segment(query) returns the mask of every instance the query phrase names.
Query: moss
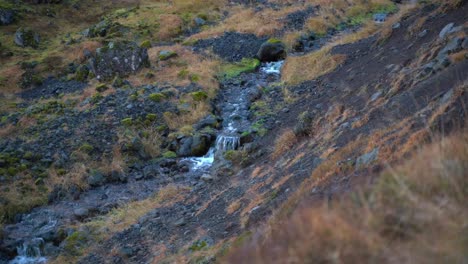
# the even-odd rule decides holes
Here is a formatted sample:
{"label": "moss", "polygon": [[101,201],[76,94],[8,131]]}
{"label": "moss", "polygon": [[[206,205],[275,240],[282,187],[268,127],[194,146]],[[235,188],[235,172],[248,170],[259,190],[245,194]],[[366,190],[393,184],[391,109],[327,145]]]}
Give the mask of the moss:
{"label": "moss", "polygon": [[177,156],[177,154],[175,152],[171,151],[165,151],[167,152],[163,153],[163,158],[169,159],[176,158]]}
{"label": "moss", "polygon": [[133,124],[133,120],[130,116],[129,118],[122,119],[121,122],[123,125],[128,127],[132,125]]}
{"label": "moss", "polygon": [[141,49],[142,48],[148,49],[152,47],[150,46],[152,46],[150,41],[148,40],[144,40],[146,41],[143,41],[140,45]]}
{"label": "moss", "polygon": [[152,113],[150,113],[146,115],[146,120],[153,122],[156,121],[157,117],[157,115]]}
{"label": "moss", "polygon": [[94,149],[95,148],[91,145],[87,143],[85,143],[81,145],[79,149],[79,150],[87,153],[91,153]]}
{"label": "moss", "polygon": [[198,91],[196,92],[192,92],[191,95],[193,100],[197,102],[205,101],[208,97],[207,93],[203,91]]}
{"label": "moss", "polygon": [[102,94],[98,93],[94,94],[91,98],[90,102],[92,103],[90,104],[96,104],[104,98],[104,96]]}
{"label": "moss", "polygon": [[165,96],[161,93],[153,93],[148,96],[149,99],[155,102],[161,102],[164,98],[165,100]]}
{"label": "moss", "polygon": [[69,236],[65,239],[63,248],[66,254],[71,255],[80,255],[82,251],[86,245],[88,240],[88,237],[84,232],[76,231]]}
{"label": "moss", "polygon": [[123,86],[124,84],[124,80],[118,76],[116,76],[113,81],[112,84],[112,86],[118,88]]}
{"label": "moss", "polygon": [[257,59],[252,59],[244,58],[241,62],[232,64],[227,64],[221,67],[221,70],[219,74],[218,73],[218,78],[223,79],[229,79],[234,78],[238,76],[243,73],[252,72],[256,70],[260,65],[260,61]]}
{"label": "moss", "polygon": [[191,74],[189,78],[191,82],[196,82],[200,81],[200,77],[201,79],[200,75],[196,74]]}
{"label": "moss", "polygon": [[283,42],[279,39],[275,38],[271,38],[269,39],[268,39],[267,43],[272,44],[279,44]]}

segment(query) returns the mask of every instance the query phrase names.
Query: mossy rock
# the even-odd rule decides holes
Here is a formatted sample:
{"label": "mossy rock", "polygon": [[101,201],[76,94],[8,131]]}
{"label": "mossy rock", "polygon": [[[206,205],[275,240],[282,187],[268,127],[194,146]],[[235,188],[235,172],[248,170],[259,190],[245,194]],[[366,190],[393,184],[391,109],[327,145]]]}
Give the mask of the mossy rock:
{"label": "mossy rock", "polygon": [[16,32],[14,38],[14,40],[15,44],[21,47],[30,47],[35,48],[35,49],[39,47],[40,39],[40,35],[29,28],[19,28]]}
{"label": "mossy rock", "polygon": [[161,52],[160,50],[158,57],[160,61],[163,61],[168,60],[177,56],[179,55],[175,52],[174,51],[162,50]]}
{"label": "mossy rock", "polygon": [[153,93],[148,96],[149,99],[155,102],[161,102],[164,98],[165,100],[165,96],[161,93]]}

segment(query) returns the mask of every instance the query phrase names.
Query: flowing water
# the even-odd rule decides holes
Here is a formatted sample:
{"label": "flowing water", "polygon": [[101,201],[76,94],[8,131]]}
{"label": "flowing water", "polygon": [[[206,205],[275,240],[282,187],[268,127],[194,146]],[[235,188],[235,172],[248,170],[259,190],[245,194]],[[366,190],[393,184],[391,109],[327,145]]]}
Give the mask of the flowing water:
{"label": "flowing water", "polygon": [[45,244],[44,240],[41,238],[34,238],[25,242],[20,246],[17,249],[18,256],[9,262],[9,264],[39,264],[46,263],[47,259],[43,257],[42,250]]}
{"label": "flowing water", "polygon": [[221,105],[221,116],[223,119],[223,128],[218,134],[215,145],[211,148],[205,156],[201,157],[190,157],[183,160],[190,162],[192,171],[200,171],[207,172],[215,161],[215,157],[227,151],[238,149],[241,145],[241,140],[240,133],[250,126],[249,115],[249,108],[250,102],[249,97],[249,93],[252,87],[258,84],[257,80],[262,81],[267,83],[278,80],[284,61],[263,63],[258,72],[254,74],[254,82],[244,86],[240,85],[229,85],[223,89],[224,97],[224,101]]}

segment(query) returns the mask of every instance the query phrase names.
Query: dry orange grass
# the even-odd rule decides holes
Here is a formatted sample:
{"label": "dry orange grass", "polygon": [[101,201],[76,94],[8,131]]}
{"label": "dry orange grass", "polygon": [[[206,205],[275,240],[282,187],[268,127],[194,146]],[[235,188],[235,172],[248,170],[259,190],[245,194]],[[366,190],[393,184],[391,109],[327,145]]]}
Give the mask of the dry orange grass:
{"label": "dry orange grass", "polygon": [[240,249],[234,250],[226,260],[230,263],[241,263],[247,260],[257,263],[301,263],[306,262],[339,263],[460,263],[467,259],[466,221],[468,214],[466,202],[468,194],[466,172],[468,168],[468,133],[465,131],[423,148],[410,160],[398,168],[390,168],[382,174],[376,184],[363,192],[356,192],[323,206],[302,208],[295,212],[288,220],[278,219],[270,224],[262,240],[252,241]]}
{"label": "dry orange grass", "polygon": [[191,37],[194,40],[208,38],[218,36],[228,31],[235,31],[243,33],[250,33],[262,36],[272,35],[282,27],[281,19],[289,13],[299,10],[301,8],[297,6],[286,7],[279,10],[267,9],[261,11],[263,12],[257,12],[252,8],[246,8],[242,6],[231,7],[232,15],[218,25],[212,27]]}
{"label": "dry orange grass", "polygon": [[272,156],[275,159],[283,155],[291,149],[297,142],[297,138],[295,134],[292,130],[286,130],[286,131],[282,133],[282,135],[278,138],[277,139],[275,143],[275,147]]}
{"label": "dry orange grass", "polygon": [[330,55],[331,47],[329,46],[323,48],[318,51],[305,55],[306,56],[288,57],[286,60],[282,70],[282,79],[286,84],[290,85],[294,85],[302,82],[308,80],[312,80],[332,71],[342,63],[345,61],[346,57],[345,55]]}
{"label": "dry orange grass", "polygon": [[[215,59],[203,57],[195,53],[188,48],[180,45],[168,46],[150,48],[148,52],[151,63],[157,62],[157,66],[155,76],[155,80],[159,82],[183,86],[187,85],[194,81],[204,88],[212,95],[214,95],[214,91],[218,88],[218,83],[215,77],[219,67],[219,62]],[[170,50],[176,52],[178,56],[167,61],[159,61],[158,56],[161,50]],[[182,76],[180,73],[184,71],[187,73]]]}

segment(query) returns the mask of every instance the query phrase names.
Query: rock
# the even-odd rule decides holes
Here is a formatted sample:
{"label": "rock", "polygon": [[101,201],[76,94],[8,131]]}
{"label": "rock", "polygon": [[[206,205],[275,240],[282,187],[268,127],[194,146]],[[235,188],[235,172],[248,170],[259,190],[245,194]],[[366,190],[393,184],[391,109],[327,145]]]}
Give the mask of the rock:
{"label": "rock", "polygon": [[193,141],[192,137],[189,137],[181,139],[180,144],[179,144],[177,149],[176,152],[179,157],[187,157],[191,156],[191,151],[192,141]]}
{"label": "rock", "polygon": [[147,49],[141,47],[134,42],[121,41],[119,42],[111,42],[106,46],[97,50],[96,55],[89,60],[89,67],[98,80],[109,80],[116,76],[125,76],[131,73],[135,73],[141,68],[149,66],[149,61]]}
{"label": "rock", "polygon": [[27,47],[38,48],[40,41],[40,35],[32,30],[28,28],[20,28],[16,31],[14,41],[16,45],[23,47]]}
{"label": "rock", "polygon": [[444,39],[449,32],[451,31],[454,26],[454,23],[450,23],[448,24],[440,31],[439,36],[440,39]]}
{"label": "rock", "polygon": [[153,178],[159,175],[159,167],[156,165],[151,164],[151,165],[146,166],[143,170],[143,177],[146,179]]}
{"label": "rock", "polygon": [[379,150],[379,148],[376,148],[370,152],[363,155],[357,158],[356,163],[356,167],[359,168],[363,167],[370,164],[378,158]]}
{"label": "rock", "polygon": [[101,172],[97,171],[93,171],[88,177],[88,179],[87,181],[89,185],[93,187],[97,187],[103,185],[105,182],[105,177]]}
{"label": "rock", "polygon": [[80,207],[82,208],[78,208],[73,211],[73,213],[78,219],[82,219],[86,218],[89,214],[90,213],[88,209],[86,208]]}
{"label": "rock", "polygon": [[426,36],[428,32],[428,31],[429,30],[425,29],[419,33],[418,36],[418,37],[422,38]]}
{"label": "rock", "polygon": [[371,103],[372,102],[376,100],[382,95],[382,91],[378,91],[372,95],[370,99]]}
{"label": "rock", "polygon": [[0,8],[0,25],[8,25],[13,23],[14,21],[15,16],[15,12],[12,10],[8,9]]}
{"label": "rock", "polygon": [[182,218],[180,219],[175,222],[174,221],[174,226],[179,227],[186,225],[186,222],[184,218]]}
{"label": "rock", "polygon": [[99,37],[104,37],[111,34],[115,34],[119,32],[122,27],[119,23],[114,23],[106,19],[101,21],[95,25],[85,30],[81,33],[84,37],[90,38]]}
{"label": "rock", "polygon": [[212,176],[208,174],[203,174],[200,179],[206,182],[212,181],[214,179],[213,176]]}
{"label": "rock", "polygon": [[198,17],[197,16],[194,20],[195,25],[199,27],[206,25],[206,20],[202,18]]}
{"label": "rock", "polygon": [[387,14],[385,13],[376,13],[378,14],[374,14],[373,17],[374,22],[378,23],[382,23],[386,21],[387,17]]}
{"label": "rock", "polygon": [[121,255],[123,257],[127,258],[132,257],[136,252],[132,249],[134,248],[127,246],[123,246],[125,247],[121,247],[119,251],[119,255]]}
{"label": "rock", "polygon": [[191,146],[191,156],[201,156],[205,155],[208,151],[210,147],[211,142],[210,137],[209,135],[195,135],[193,138]]}
{"label": "rock", "polygon": [[197,123],[197,124],[194,125],[194,129],[197,130],[201,130],[204,128],[208,127],[215,128],[219,126],[219,123],[217,118],[213,115],[208,115]]}
{"label": "rock", "polygon": [[313,32],[306,34],[302,34],[296,41],[293,45],[293,50],[299,52],[305,51],[310,49],[313,47],[314,43],[317,38],[316,34]]}
{"label": "rock", "polygon": [[285,45],[280,41],[275,39],[271,39],[264,43],[263,43],[259,50],[257,54],[257,57],[260,61],[265,62],[277,61],[285,59],[287,55]]}
{"label": "rock", "polygon": [[398,22],[392,25],[392,29],[399,29],[401,27],[401,23]]}
{"label": "rock", "polygon": [[168,60],[177,56],[178,54],[175,52],[174,51],[162,50],[161,52],[160,50],[158,57],[160,61],[163,61]]}
{"label": "rock", "polygon": [[458,52],[458,51],[462,50],[462,44],[465,38],[455,37],[451,39],[447,44],[438,54],[437,58],[439,59],[439,57],[443,57],[446,55],[447,55]]}

